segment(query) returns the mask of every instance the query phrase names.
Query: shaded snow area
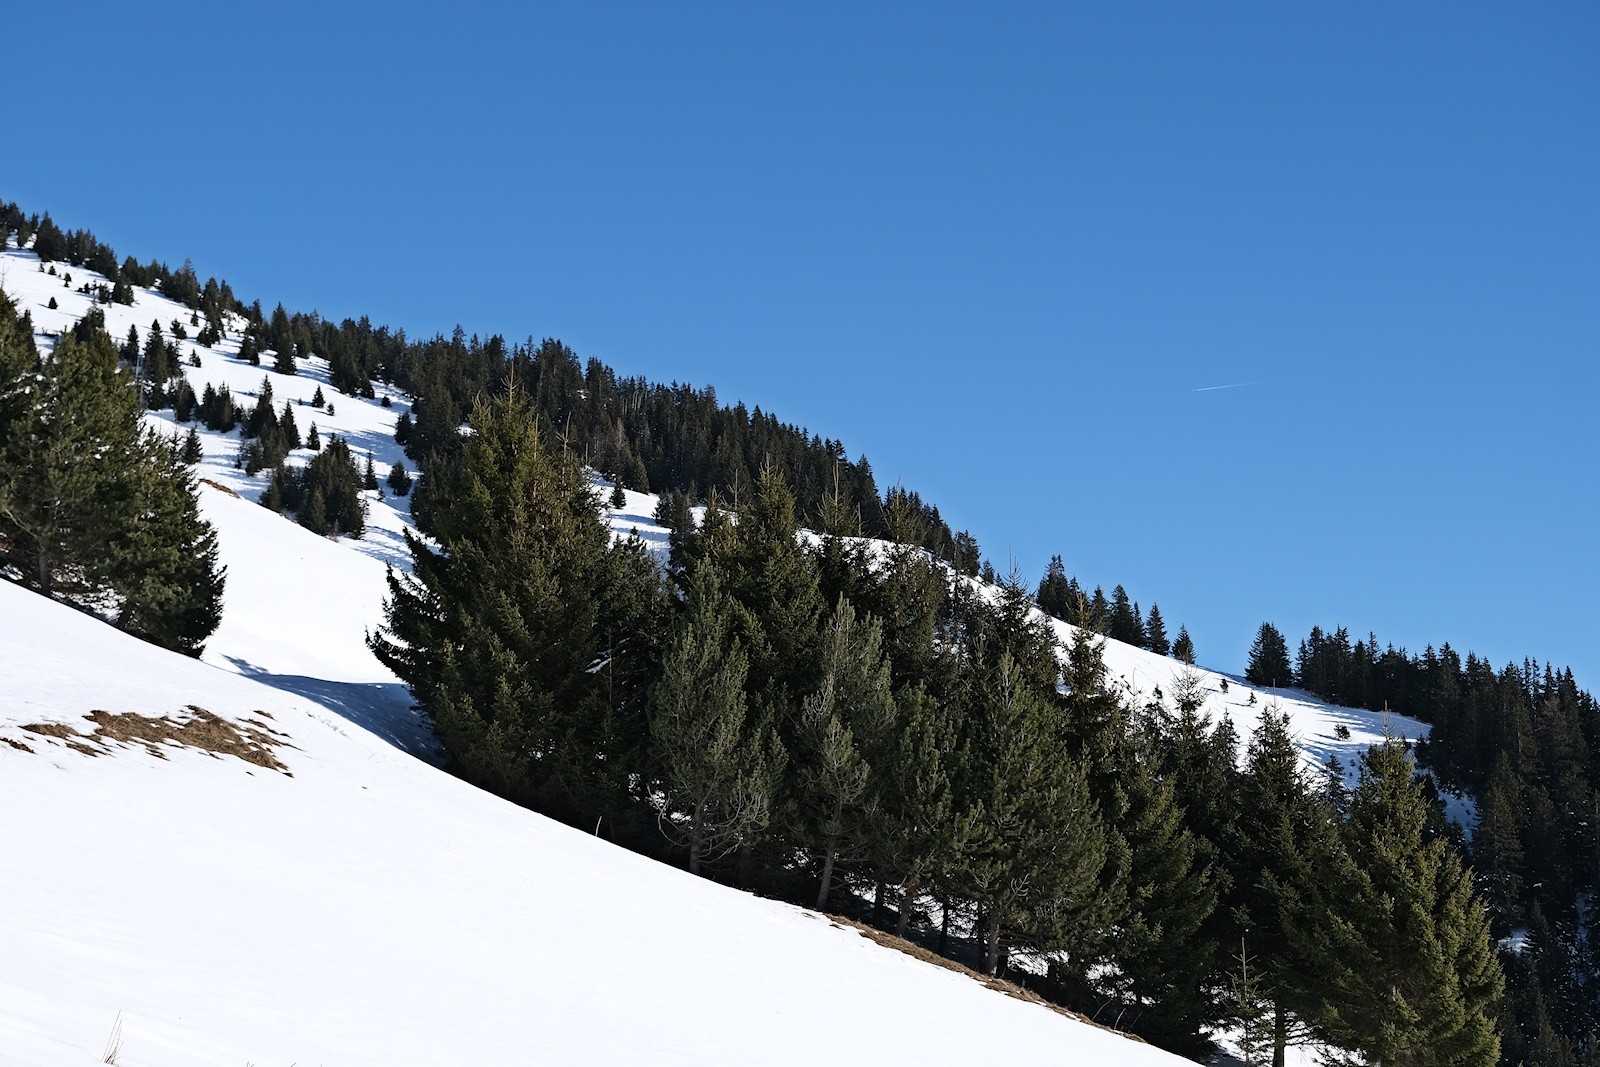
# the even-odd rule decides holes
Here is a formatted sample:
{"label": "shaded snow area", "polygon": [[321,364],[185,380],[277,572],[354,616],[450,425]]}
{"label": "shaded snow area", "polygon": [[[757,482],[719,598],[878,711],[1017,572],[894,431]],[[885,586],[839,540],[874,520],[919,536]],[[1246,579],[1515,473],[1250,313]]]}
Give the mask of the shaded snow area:
{"label": "shaded snow area", "polygon": [[[401,683],[366,651],[363,635],[381,621],[386,568],[407,566],[408,501],[371,492],[364,538],[320,538],[257,505],[266,480],[234,467],[240,436],[202,431],[201,508],[217,529],[227,580],[223,622],[198,662],[138,642],[91,618],[0,581],[0,1066],[102,1063],[119,1027],[118,1063],[129,1066],[329,1064],[903,1063],[1048,1062],[1136,1066],[1186,1062],[886,949],[807,910],[748,896],[631,854],[475,790],[438,769],[438,744]],[[292,401],[301,431],[344,436],[382,479],[403,455],[392,434],[408,399],[390,391],[390,408],[335,393],[322,360],[304,359],[293,377],[238,361],[238,324],[214,350],[181,341],[184,372],[197,394],[224,383],[245,406],[269,378],[277,407]],[[1287,710],[1310,768],[1337,754],[1352,776],[1360,752],[1383,735],[1382,715],[1326,706],[1295,691],[1255,691],[1238,678],[1200,669],[1210,716],[1230,715],[1244,738],[1272,700]],[[76,287],[102,278],[60,263],[72,286],[43,271],[30,251],[0,253],[0,286],[33,318],[42,348],[93,305]],[[1177,662],[1109,641],[1106,662],[1133,694],[1171,693]],[[193,333],[187,309],[144,289],[133,307],[102,304],[114,339],[177,319]],[[605,517],[619,537],[635,530],[663,560],[669,534],[654,523],[655,496],[631,492]],[[1389,729],[1414,740],[1426,727],[1391,715]],[[308,405],[319,384],[335,413]],[[175,433],[169,412],[145,417]]]}

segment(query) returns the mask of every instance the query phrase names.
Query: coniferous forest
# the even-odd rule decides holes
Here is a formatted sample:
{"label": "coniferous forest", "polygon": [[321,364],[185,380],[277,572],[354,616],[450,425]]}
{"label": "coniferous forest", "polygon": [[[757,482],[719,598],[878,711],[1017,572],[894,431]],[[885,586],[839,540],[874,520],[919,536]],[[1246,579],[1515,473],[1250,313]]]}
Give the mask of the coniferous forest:
{"label": "coniferous forest", "polygon": [[[1193,665],[1194,641],[1120,587],[1086,592],[1057,556],[1036,588],[992,573],[971,535],[951,531],[935,507],[901,485],[880,491],[866,458],[702,388],[623,377],[561,344],[455,334],[416,342],[395,329],[242,303],[224,282],[117,255],[91,235],[0,203],[0,232],[31,240],[41,259],[87,266],[107,277],[106,303],[151,284],[188,306],[201,345],[242,329],[240,358],[290,374],[311,353],[328,359],[337,394],[372,398],[374,381],[394,384],[415,400],[395,426],[417,479],[398,467],[388,486],[413,498],[412,573],[391,575],[385,622],[368,641],[431,716],[455,771],[477,785],[694,873],[858,918],[1183,1054],[1203,1054],[1208,1030],[1232,1025],[1254,1063],[1282,1063],[1285,1045],[1309,1038],[1382,1064],[1591,1063],[1600,1055],[1600,960],[1586,916],[1600,879],[1600,797],[1594,789],[1600,710],[1568,672],[1528,661],[1499,670],[1446,644],[1418,655],[1316,628],[1297,647],[1266,623],[1249,652],[1248,680],[1429,722],[1433,734],[1413,752],[1393,738],[1366,754],[1355,785],[1303,771],[1288,718],[1269,706],[1251,737],[1205,715],[1198,672],[1140,704],[1107,673],[1101,634]],[[160,330],[113,340],[90,316],[41,360],[26,317],[0,299],[0,566],[20,581],[108,613],[129,632],[194,655],[219,620],[222,577],[181,448],[139,432],[140,405],[243,434],[240,463],[267,475],[263,502],[321,533],[361,533],[360,490],[377,486],[342,439],[323,441],[265,389],[249,409],[209,387],[196,396]],[[659,522],[674,532],[665,568],[635,539],[613,539],[601,520],[589,469],[622,487],[660,494]],[[1475,796],[1480,822],[1470,839],[1441,815],[1439,788]],[[304,469],[283,462],[303,442],[321,450]],[[1065,647],[1039,612],[1076,624]]]}

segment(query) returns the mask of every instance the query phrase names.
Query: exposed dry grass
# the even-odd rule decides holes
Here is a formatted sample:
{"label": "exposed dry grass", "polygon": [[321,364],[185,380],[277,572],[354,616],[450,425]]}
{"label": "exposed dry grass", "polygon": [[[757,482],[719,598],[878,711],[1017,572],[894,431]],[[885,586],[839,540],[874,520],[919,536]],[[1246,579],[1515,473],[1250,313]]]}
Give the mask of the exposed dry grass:
{"label": "exposed dry grass", "polygon": [[251,764],[289,775],[289,770],[271,750],[288,745],[285,736],[258,723],[229,721],[195,705],[190,705],[178,716],[153,717],[131,712],[115,714],[97,709],[84,717],[97,727],[92,733],[81,733],[66,723],[37,723],[21,727],[31,732],[60,739],[75,750],[90,755],[97,755],[109,748],[109,743],[143,744],[147,751],[159,758],[167,758],[162,746],[168,743],[203,750],[218,756],[231,755]]}
{"label": "exposed dry grass", "polygon": [[200,483],[210,486],[231,496],[242,499],[236,491],[228,486],[209,478],[202,478],[198,479]]}
{"label": "exposed dry grass", "polygon": [[897,950],[924,962],[965,975],[988,988],[1022,1001],[1039,1005],[1056,1013],[1119,1035],[1136,1042],[1145,1043],[1141,1037],[1112,1028],[1043,998],[1037,993],[1009,981],[984,975],[959,962],[940,955],[916,943],[844,916],[830,915],[833,925],[855,929],[863,936],[882,946]]}
{"label": "exposed dry grass", "polygon": [[2,738],[6,743],[15,749],[19,750],[26,753],[33,753],[33,749],[24,743],[12,738]]}

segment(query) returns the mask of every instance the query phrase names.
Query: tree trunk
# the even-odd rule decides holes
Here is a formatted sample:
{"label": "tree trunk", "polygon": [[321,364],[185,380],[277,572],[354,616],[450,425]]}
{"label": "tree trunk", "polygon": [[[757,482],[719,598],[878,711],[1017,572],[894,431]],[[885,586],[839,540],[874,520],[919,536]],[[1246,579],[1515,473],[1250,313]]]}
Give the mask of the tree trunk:
{"label": "tree trunk", "polygon": [[881,929],[883,925],[885,886],[880,879],[876,884],[871,921],[873,926]]}
{"label": "tree trunk", "polygon": [[41,546],[38,558],[38,569],[39,591],[47,598],[52,598],[52,571],[50,559],[48,554]]}
{"label": "tree trunk", "polygon": [[837,849],[831,846],[827,849],[816,906],[819,911],[825,909],[828,899],[832,875]]}
{"label": "tree trunk", "polygon": [[897,936],[904,938],[907,932],[911,908],[916,898],[917,888],[916,879],[909,879],[903,888],[899,908],[896,932]]}
{"label": "tree trunk", "polygon": [[690,875],[698,875],[701,861],[702,844],[704,803],[702,802],[696,809],[693,819],[693,824],[691,832],[689,868]]}
{"label": "tree trunk", "polygon": [[1274,1000],[1273,1009],[1273,1067],[1285,1067],[1285,1056],[1287,1032],[1287,1019],[1285,1010],[1281,1002]]}
{"label": "tree trunk", "polygon": [[945,956],[947,951],[949,924],[949,905],[947,901],[941,899],[941,923],[937,946],[937,953],[941,956]]}
{"label": "tree trunk", "polygon": [[985,917],[983,969],[984,975],[995,976],[999,961],[1001,926],[999,909],[995,908]]}

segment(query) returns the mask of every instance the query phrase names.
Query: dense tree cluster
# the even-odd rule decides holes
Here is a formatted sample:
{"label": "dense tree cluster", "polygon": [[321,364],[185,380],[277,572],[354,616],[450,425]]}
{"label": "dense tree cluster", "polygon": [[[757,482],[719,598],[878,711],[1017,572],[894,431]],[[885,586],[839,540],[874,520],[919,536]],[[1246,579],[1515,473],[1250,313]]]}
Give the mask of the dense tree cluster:
{"label": "dense tree cluster", "polygon": [[1120,585],[1115,587],[1109,600],[1101,587],[1096,587],[1092,594],[1086,594],[1075,577],[1068,577],[1061,555],[1053,555],[1034,595],[1038,608],[1053,618],[1087,628],[1163,656],[1171,655],[1188,663],[1194,663],[1194,648],[1186,630],[1181,628],[1176,643],[1168,636],[1166,623],[1157,604],[1153,603],[1147,616]]}
{"label": "dense tree cluster", "polygon": [[[1081,627],[1063,649],[1015,578],[992,590],[961,579],[920,544],[926,513],[908,497],[891,493],[882,523],[900,540],[881,549],[832,533],[813,547],[796,537],[800,514],[783,470],[770,463],[737,501],[714,495],[700,524],[688,520],[683,498],[663,499],[675,537],[670,572],[663,576],[634,539],[609,539],[580,456],[562,445],[534,396],[515,386],[475,407],[452,481],[434,486],[433,546],[413,537],[414,575],[392,577],[386,624],[370,643],[434,716],[456,769],[478,783],[649,852],[667,842],[692,870],[830,909],[854,910],[994,973],[1005,971],[1057,999],[1188,1053],[1204,1048],[1204,1029],[1234,1016],[1268,1019],[1267,1045],[1301,1028],[1372,1057],[1398,1050],[1415,1062],[1494,1063],[1498,1048],[1491,1016],[1500,971],[1466,872],[1398,742],[1373,750],[1357,793],[1341,802],[1303,774],[1282,718],[1268,713],[1241,770],[1231,723],[1206,720],[1201,675],[1180,669],[1170,696],[1135,707],[1106,674],[1100,635]],[[1266,976],[1248,1004],[1230,993],[1231,959],[1241,939]],[[1395,962],[1376,918],[1380,900],[1404,908],[1406,961]],[[1392,987],[1404,995],[1371,1010],[1363,998]],[[837,517],[843,491],[825,494],[824,510]]]}
{"label": "dense tree cluster", "polygon": [[219,623],[223,582],[213,529],[199,516],[194,479],[174,443],[140,427],[138,390],[113,341],[91,317],[58,338],[48,356],[36,350],[31,322],[0,292],[0,572],[45,594],[106,615],[125,631],[194,656]]}
{"label": "dense tree cluster", "polygon": [[1474,654],[1461,655],[1448,644],[1415,654],[1383,644],[1373,635],[1352,641],[1348,629],[1315,627],[1298,645],[1293,683],[1335,703],[1404,714],[1432,725],[1429,737],[1418,746],[1418,757],[1442,786],[1470,793],[1477,799],[1479,820],[1471,841],[1471,855],[1498,934],[1524,931],[1521,953],[1506,957],[1510,989],[1501,1007],[1508,1056],[1540,1063],[1591,1062],[1600,1048],[1600,938],[1584,920],[1600,884],[1600,720],[1600,705],[1577,685],[1571,671],[1527,660],[1498,669]]}

